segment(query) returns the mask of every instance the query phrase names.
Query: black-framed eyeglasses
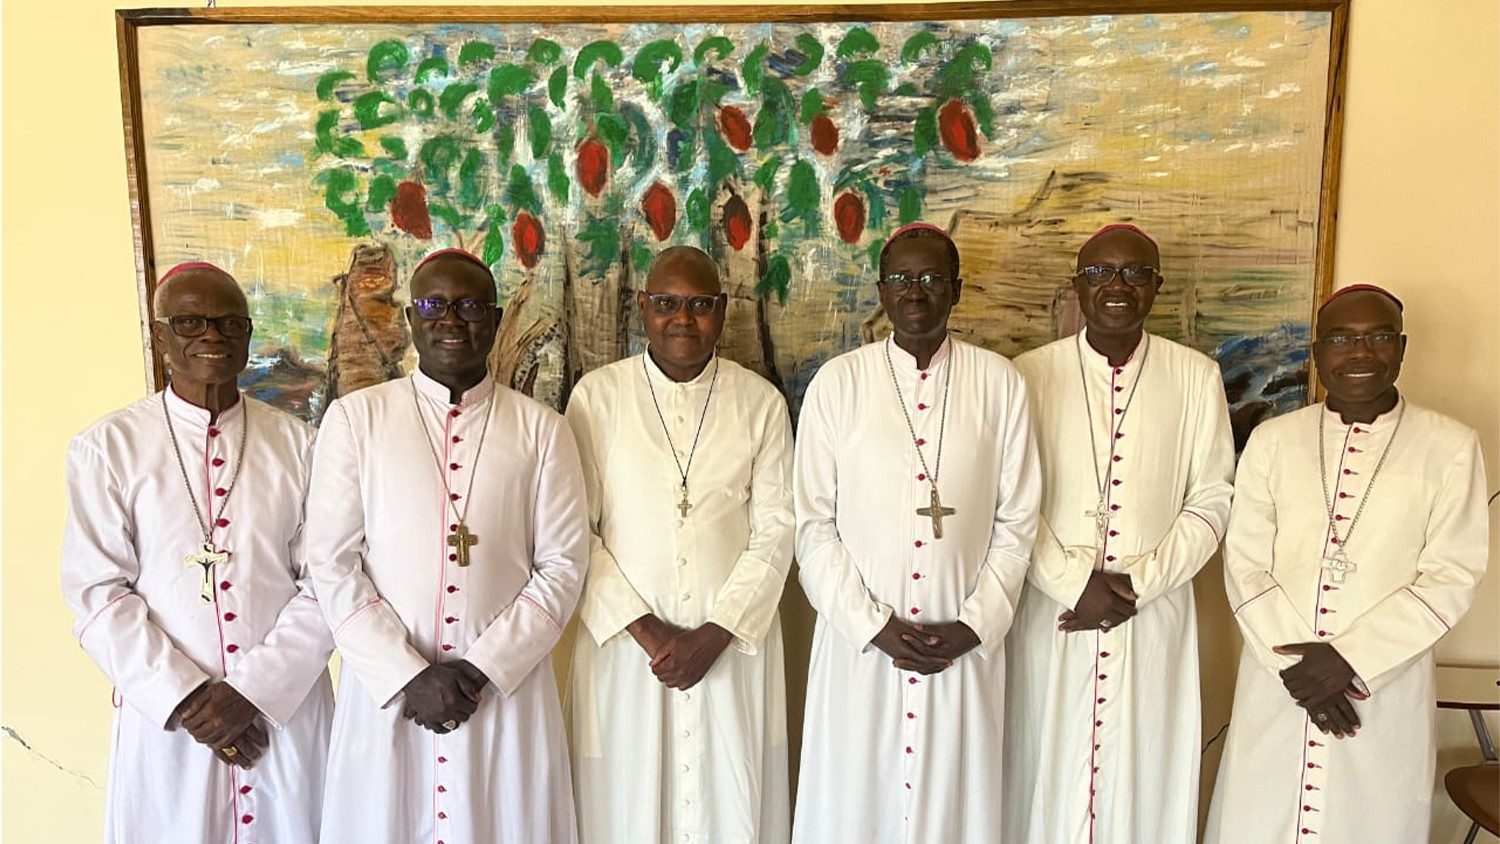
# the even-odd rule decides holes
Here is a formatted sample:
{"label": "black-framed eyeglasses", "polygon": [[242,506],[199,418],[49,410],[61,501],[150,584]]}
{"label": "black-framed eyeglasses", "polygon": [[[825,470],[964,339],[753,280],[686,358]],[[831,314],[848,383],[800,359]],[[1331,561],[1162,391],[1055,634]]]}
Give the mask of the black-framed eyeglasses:
{"label": "black-framed eyeglasses", "polygon": [[893,293],[899,295],[908,291],[913,284],[918,284],[926,292],[932,292],[949,284],[952,280],[946,275],[925,271],[915,275],[900,273],[890,273],[884,276],[879,280]]}
{"label": "black-framed eyeglasses", "polygon": [[692,316],[708,316],[715,312],[721,300],[727,301],[727,294],[708,295],[704,294],[687,296],[663,293],[656,293],[646,295],[651,312],[661,316],[670,316],[678,314],[685,305]]}
{"label": "black-framed eyeglasses", "polygon": [[176,336],[184,338],[192,338],[202,336],[206,331],[211,324],[219,334],[227,339],[239,339],[249,336],[253,327],[252,320],[248,317],[235,315],[212,317],[197,315],[179,315],[154,320],[159,323],[167,324]]}
{"label": "black-framed eyeglasses", "polygon": [[1313,344],[1328,349],[1340,351],[1346,351],[1354,349],[1359,342],[1364,341],[1369,349],[1388,349],[1396,347],[1399,343],[1402,336],[1399,332],[1383,330],[1368,333],[1356,334],[1339,333],[1316,339]]}
{"label": "black-framed eyeglasses", "polygon": [[411,304],[416,314],[424,320],[435,321],[445,318],[450,309],[461,319],[467,322],[480,322],[487,318],[491,311],[497,307],[497,303],[469,298],[462,299],[452,302],[446,299],[435,297],[414,298]]}
{"label": "black-framed eyeglasses", "polygon": [[1149,285],[1158,275],[1159,269],[1155,267],[1141,266],[1112,267],[1096,265],[1082,267],[1074,277],[1082,279],[1091,287],[1102,287],[1112,282],[1118,275],[1131,287],[1143,287]]}

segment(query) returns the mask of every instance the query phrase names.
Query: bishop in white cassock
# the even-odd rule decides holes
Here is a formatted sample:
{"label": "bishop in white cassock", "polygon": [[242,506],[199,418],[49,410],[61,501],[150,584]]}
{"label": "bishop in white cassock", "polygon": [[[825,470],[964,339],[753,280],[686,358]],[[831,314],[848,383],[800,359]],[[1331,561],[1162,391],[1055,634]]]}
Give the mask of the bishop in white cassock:
{"label": "bishop in white cassock", "polygon": [[1073,281],[1087,329],[1016,358],[1030,392],[1044,479],[1040,527],[1017,617],[1008,641],[1007,732],[1005,785],[1006,841],[1058,844],[1193,842],[1197,832],[1200,741],[1199,659],[1192,579],[1218,547],[1230,513],[1234,450],[1220,370],[1211,358],[1142,329],[1162,280],[1159,251],[1153,239],[1131,225],[1101,228],[1080,250]]}
{"label": "bishop in white cassock", "polygon": [[1337,292],[1318,312],[1314,357],[1328,396],[1324,403],[1265,422],[1253,432],[1241,459],[1225,553],[1226,590],[1244,638],[1230,726],[1205,838],[1219,844],[1385,842],[1420,844],[1428,839],[1435,761],[1434,645],[1466,613],[1487,563],[1488,529],[1484,472],[1476,432],[1451,419],[1404,400],[1394,387],[1405,348],[1400,302],[1381,289],[1361,284]]}
{"label": "bishop in white cassock", "polygon": [[63,595],[76,620],[73,632],[116,689],[106,807],[105,842],[316,842],[332,699],[327,664],[333,645],[300,559],[302,510],[313,432],[306,424],[238,392],[235,379],[247,363],[251,324],[244,295],[227,272],[196,262],[166,272],[157,288],[152,338],[172,368],[171,387],[105,417],[72,440],[67,461],[68,514],[62,553]]}
{"label": "bishop in white cassock", "polygon": [[957,249],[941,230],[921,223],[893,234],[882,255],[881,301],[895,328],[893,336],[830,360],[814,377],[802,406],[795,460],[796,547],[802,585],[818,614],[812,648],[793,839],[807,844],[990,843],[1002,837],[1001,785],[1004,732],[1005,642],[1027,567],[1036,525],[1040,478],[1023,380],[1004,357],[946,337],[947,317],[960,292]]}
{"label": "bishop in white cassock", "polygon": [[575,606],[588,559],[585,487],[573,438],[560,414],[497,384],[484,371],[499,321],[494,281],[482,262],[466,253],[445,250],[427,258],[413,273],[409,317],[421,365],[412,376],[352,393],[331,404],[318,435],[308,503],[308,556],[321,601],[345,663],[331,747],[322,831],[323,842],[466,844],[527,842],[565,844],[577,838],[564,727],[549,656]]}
{"label": "bishop in white cassock", "polygon": [[589,495],[593,552],[579,612],[584,629],[576,639],[571,684],[573,754],[581,840],[587,844],[673,841],[775,844],[789,839],[790,814],[783,643],[777,607],[792,556],[791,432],[784,398],[765,378],[713,353],[724,321],[725,302],[713,259],[693,247],[673,247],[653,260],[646,291],[637,295],[649,351],[591,372],[574,389],[567,412],[582,454]]}

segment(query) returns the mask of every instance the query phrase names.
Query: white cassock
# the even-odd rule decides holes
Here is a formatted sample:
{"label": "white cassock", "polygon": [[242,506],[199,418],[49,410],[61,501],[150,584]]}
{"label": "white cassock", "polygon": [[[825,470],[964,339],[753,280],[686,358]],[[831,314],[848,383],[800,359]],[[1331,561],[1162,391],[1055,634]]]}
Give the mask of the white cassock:
{"label": "white cassock", "polygon": [[[70,444],[67,466],[69,509],[62,552],[62,586],[80,644],[116,688],[104,841],[109,842],[316,842],[333,697],[326,669],[333,645],[300,557],[304,500],[314,429],[279,410],[244,396],[210,425],[208,413],[167,389],[119,410],[80,433]],[[251,770],[243,770],[220,761],[179,724],[173,713],[188,694],[205,682],[224,680],[261,711],[270,745]],[[203,534],[193,500],[212,526],[215,550],[231,552],[228,562],[212,565],[208,602],[203,601],[204,570],[183,560],[203,549]],[[175,456],[163,410],[170,413],[180,456]]]}
{"label": "white cassock", "polygon": [[[643,353],[592,372],[575,387],[566,413],[580,447],[589,491],[592,555],[578,614],[586,631],[577,636],[571,677],[573,745],[581,840],[586,844],[682,841],[771,844],[788,840],[790,814],[783,643],[777,608],[792,554],[791,433],[784,398],[767,380],[720,357],[691,382],[674,383]],[[650,659],[624,628],[648,612],[681,629],[715,622],[735,637],[699,684],[686,691],[669,690],[652,675]],[[688,467],[688,515],[680,513],[681,479],[663,428],[663,418],[682,464]]]}
{"label": "white cassock", "polygon": [[[1476,433],[1456,421],[1404,401],[1372,423],[1346,424],[1320,404],[1263,423],[1253,432],[1241,459],[1225,553],[1226,592],[1244,637],[1230,727],[1204,840],[1223,844],[1383,842],[1419,844],[1428,840],[1435,759],[1434,645],[1467,611],[1487,563],[1488,531],[1484,470]],[[1354,738],[1338,739],[1316,729],[1286,691],[1278,674],[1299,658],[1272,653],[1274,646],[1313,641],[1329,642],[1353,668],[1372,696],[1352,703],[1362,725]],[[1322,563],[1336,554],[1325,495],[1334,501],[1334,527],[1354,568],[1340,572]],[[1320,445],[1329,481],[1321,492]],[[1387,444],[1391,447],[1382,469],[1374,471]],[[1347,527],[1363,507],[1351,537]],[[1319,443],[1319,416],[1326,432]]]}
{"label": "white cassock", "polygon": [[[1029,388],[1044,479],[1040,522],[1032,563],[1007,648],[1006,841],[1040,844],[1161,842],[1186,844],[1196,839],[1201,726],[1196,613],[1191,580],[1218,548],[1229,515],[1235,453],[1220,370],[1213,359],[1159,336],[1148,336],[1123,365],[1114,368],[1079,333],[1020,356],[1015,361]],[[1130,574],[1139,613],[1114,631],[1059,632],[1058,615],[1074,607],[1094,569]],[[1101,539],[1096,518],[1102,483],[1108,522]]]}
{"label": "white cassock", "polygon": [[[887,338],[826,362],[809,385],[801,412],[795,461],[796,548],[802,585],[818,614],[812,648],[793,839],[806,844],[993,843],[1002,835],[1001,791],[1006,639],[1029,561],[1035,531],[1041,480],[1022,378],[1004,357],[962,342],[947,340],[923,371],[912,356]],[[909,623],[962,621],[978,634],[980,645],[931,677],[895,669],[890,657],[870,643],[894,612]],[[943,538],[936,539],[931,518],[915,513],[930,504],[929,484],[917,448],[936,472],[943,506],[957,510],[942,521]],[[914,441],[897,399],[897,382],[918,440]],[[952,378],[945,426],[943,391],[951,367]]]}
{"label": "white cassock", "polygon": [[[588,540],[584,484],[572,435],[560,414],[487,378],[451,405],[449,389],[418,371],[413,376],[357,391],[331,404],[319,433],[309,494],[307,551],[317,590],[344,661],[331,747],[322,841],[367,844],[477,844],[525,842],[564,844],[577,838],[565,733],[549,655],[574,608],[587,566]],[[430,664],[463,659],[490,678],[476,713],[455,731],[441,736],[402,717],[404,686]],[[479,541],[470,548],[471,564],[463,567],[447,538],[458,524],[449,497]]]}

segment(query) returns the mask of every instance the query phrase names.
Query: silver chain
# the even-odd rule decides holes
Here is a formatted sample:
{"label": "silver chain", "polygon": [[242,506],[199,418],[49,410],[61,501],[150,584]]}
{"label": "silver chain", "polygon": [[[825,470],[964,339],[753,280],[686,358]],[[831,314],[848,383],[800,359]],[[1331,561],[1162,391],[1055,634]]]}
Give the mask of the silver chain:
{"label": "silver chain", "polygon": [[499,387],[495,386],[490,400],[482,427],[478,445],[471,468],[469,484],[465,494],[463,512],[459,511],[454,501],[452,491],[448,484],[444,466],[430,435],[421,408],[419,395],[416,387],[415,376],[411,376],[412,393],[417,419],[422,430],[424,440],[428,445],[449,505],[460,525],[466,524],[466,514],[472,502],[472,489],[478,473],[478,461],[485,443],[487,429],[498,397]]}
{"label": "silver chain", "polygon": [[943,406],[934,469],[929,468],[921,448],[910,414],[906,407],[895,373],[890,351],[890,344],[895,341],[887,339],[884,349],[887,366],[895,394],[902,411],[911,438],[932,490],[936,491],[938,479],[937,469],[940,469],[943,445],[945,438],[946,417],[948,406],[949,389],[953,370],[955,366],[956,349],[950,346],[946,369],[943,393]]}
{"label": "silver chain", "polygon": [[669,450],[674,459],[681,481],[681,487],[685,496],[687,489],[687,483],[692,461],[702,432],[706,415],[715,387],[720,367],[719,358],[715,356],[715,366],[693,441],[685,466],[678,457],[677,451],[655,393],[647,365],[646,359],[649,355],[649,351],[642,354],[642,368],[653,402],[669,446]]}
{"label": "silver chain", "polygon": [[[203,541],[206,546],[212,544],[213,530],[215,526],[205,518],[194,493],[175,433],[167,403],[166,390],[162,394],[162,409],[174,456],[175,456],[197,520],[203,535]],[[243,463],[249,425],[249,412],[248,401],[241,396],[243,423],[236,461],[230,481],[220,503],[220,513],[224,510],[236,486]],[[212,490],[204,490],[208,494],[212,495]]]}
{"label": "silver chain", "polygon": [[[1101,475],[1097,461],[1097,445],[1092,420],[1092,414],[1083,359],[1083,332],[1079,331],[1077,338],[1078,363],[1091,448],[1090,454],[1092,467],[1096,478],[1096,485],[1101,501],[1106,495],[1106,481],[1112,476],[1113,464],[1111,460],[1106,461],[1107,467],[1105,473]],[[1114,426],[1116,430],[1123,425],[1145,370],[1149,355],[1149,335],[1144,335],[1144,343],[1141,364],[1120,416],[1119,424]],[[1115,442],[1111,442],[1110,456],[1114,456]]]}
{"label": "silver chain", "polygon": [[1336,507],[1328,484],[1326,451],[1324,440],[1326,416],[1330,411],[1325,407],[1319,410],[1318,440],[1320,483],[1329,521],[1329,530],[1336,545],[1341,549],[1345,549],[1364,510],[1372,495],[1376,481],[1390,451],[1396,436],[1399,432],[1405,409],[1403,402],[1390,438],[1385,445],[1370,478],[1355,514],[1351,520],[1344,537],[1340,538],[1337,532],[1335,514]]}

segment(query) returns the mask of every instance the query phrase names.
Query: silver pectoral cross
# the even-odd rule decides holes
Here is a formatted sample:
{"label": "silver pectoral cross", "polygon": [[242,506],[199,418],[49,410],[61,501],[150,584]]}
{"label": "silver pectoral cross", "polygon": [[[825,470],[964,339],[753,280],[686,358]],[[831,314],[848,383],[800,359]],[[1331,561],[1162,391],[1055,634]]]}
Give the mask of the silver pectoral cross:
{"label": "silver pectoral cross", "polygon": [[1104,498],[1101,497],[1095,509],[1085,512],[1086,516],[1094,520],[1096,529],[1096,547],[1103,549],[1107,538],[1110,522],[1114,514],[1109,509]]}
{"label": "silver pectoral cross", "polygon": [[1330,581],[1336,584],[1342,584],[1347,576],[1355,572],[1358,568],[1348,557],[1345,551],[1341,547],[1331,555],[1322,558],[1321,568],[1328,572]]}
{"label": "silver pectoral cross", "polygon": [[930,488],[930,503],[928,507],[916,509],[917,514],[931,519],[934,539],[939,539],[943,537],[942,518],[956,514],[956,509],[942,506],[938,491],[934,483]]}
{"label": "silver pectoral cross", "polygon": [[479,543],[479,537],[471,532],[464,523],[460,522],[455,531],[448,536],[447,545],[456,549],[457,563],[460,567],[467,567],[470,563],[470,556],[469,551],[470,547]]}
{"label": "silver pectoral cross", "polygon": [[202,574],[200,597],[204,603],[214,603],[213,581],[215,565],[227,565],[230,559],[230,553],[226,551],[215,551],[211,543],[205,542],[200,551],[188,555],[183,559],[186,566],[201,566]]}

